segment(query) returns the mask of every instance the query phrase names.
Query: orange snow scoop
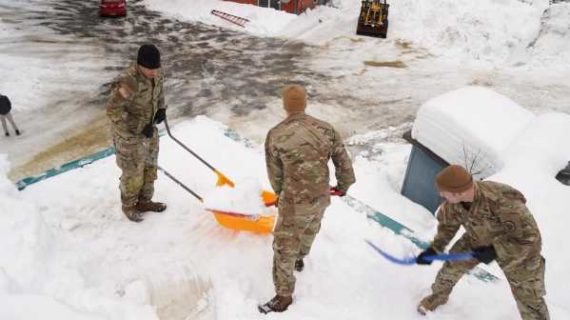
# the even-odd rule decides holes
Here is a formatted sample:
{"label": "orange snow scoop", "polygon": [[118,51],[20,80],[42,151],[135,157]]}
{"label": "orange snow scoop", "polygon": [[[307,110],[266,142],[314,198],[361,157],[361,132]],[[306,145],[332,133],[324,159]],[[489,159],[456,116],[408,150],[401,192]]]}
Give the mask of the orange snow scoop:
{"label": "orange snow scoop", "polygon": [[[253,215],[230,211],[218,210],[220,209],[205,208],[209,211],[213,213],[216,220],[219,224],[227,228],[239,231],[247,231],[262,234],[266,234],[271,233],[275,224],[275,215]],[[168,172],[159,166],[158,169],[177,184],[192,195],[201,202],[204,202],[203,198],[195,192],[189,188]],[[277,197],[273,192],[267,191],[263,191],[261,197],[267,207],[275,204]]]}
{"label": "orange snow scoop", "polygon": [[[261,234],[266,234],[272,232],[275,224],[275,215],[247,215],[236,213],[225,212],[217,210],[213,210],[207,209],[213,212],[217,222],[221,225],[231,229],[238,230],[248,231]],[[272,192],[264,190],[261,194],[261,196],[265,206],[269,207],[275,205],[278,197]]]}
{"label": "orange snow scoop", "polygon": [[[215,217],[219,224],[231,229],[249,231],[257,233],[270,233],[273,229],[275,222],[275,215],[267,216],[242,214],[234,212],[227,212],[218,210],[208,209],[209,211],[213,212]],[[226,185],[232,188],[235,187],[235,183],[198,155],[188,147],[175,137],[171,133],[167,118],[164,121],[168,136],[184,149],[195,157],[210,169],[217,175],[217,186],[222,186]],[[277,197],[274,192],[264,190],[261,194],[262,200],[267,207],[275,204]],[[197,198],[202,202],[202,198],[178,181],[172,176],[166,173],[166,171],[162,170],[168,176]]]}

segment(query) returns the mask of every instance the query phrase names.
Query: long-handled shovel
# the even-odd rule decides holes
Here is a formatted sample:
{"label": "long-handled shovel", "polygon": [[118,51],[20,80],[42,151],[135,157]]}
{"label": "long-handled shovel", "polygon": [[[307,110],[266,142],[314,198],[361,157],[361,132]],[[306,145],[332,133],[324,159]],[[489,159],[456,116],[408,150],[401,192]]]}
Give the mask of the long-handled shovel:
{"label": "long-handled shovel", "polygon": [[[199,160],[215,173],[218,177],[216,186],[220,186],[227,185],[231,187],[235,187],[235,183],[230,179],[198,155],[178,139],[172,135],[168,121],[166,117],[164,121],[168,136],[178,144],[184,149],[195,157]],[[261,196],[266,206],[271,206],[277,201],[277,197],[272,191],[263,190]]]}
{"label": "long-handled shovel", "polygon": [[[468,260],[473,259],[473,252],[464,252],[460,253],[447,253],[430,255],[425,257],[426,260],[435,261],[464,261]],[[416,256],[403,258],[397,257],[386,252],[375,245],[369,240],[365,240],[367,244],[371,247],[378,253],[391,262],[396,264],[403,265],[416,265]]]}
{"label": "long-handled shovel", "polygon": [[204,164],[216,174],[218,178],[217,181],[217,186],[227,185],[231,187],[235,186],[234,182],[227,177],[206,161],[175,137],[171,133],[167,118],[165,118],[164,121],[168,136],[177,143],[183,148],[195,157]]}

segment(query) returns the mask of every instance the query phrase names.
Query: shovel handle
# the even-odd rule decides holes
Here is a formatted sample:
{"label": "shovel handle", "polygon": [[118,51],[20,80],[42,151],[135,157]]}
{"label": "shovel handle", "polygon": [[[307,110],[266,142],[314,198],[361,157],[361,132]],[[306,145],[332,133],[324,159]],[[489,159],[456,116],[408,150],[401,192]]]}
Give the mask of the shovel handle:
{"label": "shovel handle", "polygon": [[184,149],[191,154],[210,169],[216,173],[218,177],[217,185],[227,185],[232,187],[236,184],[224,175],[219,172],[219,171],[188,147],[175,137],[172,134],[168,122],[168,118],[165,118],[164,122],[168,136],[178,144]]}

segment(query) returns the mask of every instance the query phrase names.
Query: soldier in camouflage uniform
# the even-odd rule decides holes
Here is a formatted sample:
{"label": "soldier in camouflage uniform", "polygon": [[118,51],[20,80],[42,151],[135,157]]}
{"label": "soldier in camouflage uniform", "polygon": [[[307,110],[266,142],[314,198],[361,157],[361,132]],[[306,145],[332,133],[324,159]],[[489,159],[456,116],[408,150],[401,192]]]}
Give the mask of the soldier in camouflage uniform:
{"label": "soldier in camouflage uniform", "polygon": [[461,166],[451,165],[437,175],[436,184],[442,197],[446,200],[441,206],[438,212],[438,231],[430,247],[420,254],[417,259],[417,264],[431,264],[425,257],[443,251],[462,225],[466,233],[451,247],[450,252],[460,252],[473,251],[475,259],[458,262],[446,262],[440,270],[432,287],[432,294],[424,298],[418,306],[418,311],[424,314],[447,302],[452,289],[464,274],[481,262],[489,263],[496,259],[508,281],[522,319],[527,320],[542,320],[549,319],[549,313],[543,297],[546,293],[544,284],[545,260],[541,255],[541,235],[535,220],[526,206],[526,199],[519,191],[507,185],[490,181],[474,182],[471,175]]}
{"label": "soldier in camouflage uniform", "polygon": [[115,82],[110,99],[107,105],[107,114],[111,122],[113,140],[116,151],[116,163],[122,171],[120,182],[122,209],[124,213],[131,221],[138,222],[142,221],[142,213],[149,211],[160,212],[166,209],[166,204],[151,201],[154,191],[154,182],[157,177],[157,161],[159,146],[156,124],[161,122],[166,118],[163,85],[163,78],[160,68],[160,53],[154,45],[146,44],[139,48],[137,62],[129,67]]}
{"label": "soldier in camouflage uniform", "polygon": [[[292,302],[292,296],[295,285],[294,269],[300,272],[303,268],[303,258],[308,255],[316,235],[319,231],[324,213],[329,204],[331,194],[344,195],[355,180],[352,164],[339,133],[329,124],[303,113],[306,107],[306,93],[304,88],[298,85],[290,85],[283,88],[283,104],[287,114],[287,118],[269,131],[265,143],[266,163],[270,182],[278,198],[279,217],[274,232],[273,280],[276,290],[276,296],[264,305],[259,306],[259,311],[263,313],[285,311]],[[337,186],[331,189],[329,185],[329,158],[334,162]]]}

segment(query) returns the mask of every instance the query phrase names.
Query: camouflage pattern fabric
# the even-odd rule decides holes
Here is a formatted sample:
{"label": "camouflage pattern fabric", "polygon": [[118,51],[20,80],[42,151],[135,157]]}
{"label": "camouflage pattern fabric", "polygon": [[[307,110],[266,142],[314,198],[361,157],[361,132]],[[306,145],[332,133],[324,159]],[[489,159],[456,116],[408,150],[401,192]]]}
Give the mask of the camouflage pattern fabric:
{"label": "camouflage pattern fabric", "polygon": [[329,124],[303,113],[298,113],[292,115],[270,130],[266,138],[265,146],[266,162],[269,178],[274,191],[279,195],[280,201],[287,201],[297,203],[310,203],[315,199],[329,194],[329,175],[328,160],[332,159],[335,169],[338,191],[346,192],[355,179],[351,161],[345,148],[340,134]]}
{"label": "camouflage pattern fabric", "polygon": [[[124,206],[134,206],[140,201],[150,201],[154,192],[154,181],[157,177],[157,160],[159,148],[157,129],[153,122],[157,110],[165,107],[163,89],[163,79],[162,74],[153,79],[147,78],[140,72],[136,64],[129,67],[115,82],[107,108],[107,114],[111,122],[113,140],[116,151],[116,163],[122,171],[120,181],[121,199]],[[148,138],[142,134],[143,128],[149,124],[153,126],[153,136]],[[126,99],[119,91],[121,87],[128,90],[129,95]]]}
{"label": "camouflage pattern fabric", "polygon": [[[541,254],[542,239],[537,224],[525,204],[526,200],[519,191],[507,185],[489,181],[475,182],[475,198],[468,208],[461,204],[444,203],[440,208],[438,214],[438,231],[432,243],[432,247],[438,252],[442,252],[462,225],[467,232],[451,247],[450,252],[460,252],[471,251],[474,247],[493,245],[497,254],[497,262],[504,272],[508,280],[520,313],[523,319],[549,319],[549,314],[543,297],[546,293],[544,282],[545,262]],[[460,262],[446,262],[440,270],[432,287],[433,294],[438,297],[440,301],[446,300],[455,285],[464,274],[478,264],[478,260],[471,260]]]}
{"label": "camouflage pattern fabric", "polygon": [[329,202],[323,196],[322,199],[316,201],[312,204],[300,204],[286,203],[280,204],[279,211],[279,217],[274,232],[274,237],[273,248],[274,252],[273,261],[273,280],[277,295],[284,296],[290,296],[293,294],[295,285],[294,266],[296,259],[302,259],[308,255],[315,238],[320,229],[322,219],[326,208],[328,207]]}
{"label": "camouflage pattern fabric", "polygon": [[[112,90],[111,97],[107,105],[107,114],[111,122],[112,130],[114,135],[119,135],[124,138],[141,136],[143,128],[148,124],[152,124],[155,114],[159,108],[166,108],[165,103],[163,89],[163,76],[161,75],[154,79],[146,78],[139,70],[136,63],[127,69],[123,74],[119,76],[114,85]],[[121,87],[127,89],[131,95],[126,99],[119,91]]]}
{"label": "camouflage pattern fabric", "polygon": [[295,278],[293,273],[295,261],[309,254],[313,242],[319,230],[324,213],[330,202],[328,161],[332,159],[337,180],[337,188],[344,193],[355,181],[352,164],[339,133],[330,124],[302,113],[295,113],[270,130],[267,136],[265,145],[266,161],[269,179],[274,190],[279,196],[278,206],[279,210],[279,218],[274,231],[274,244],[273,279],[277,294],[283,296],[291,296],[295,286]]}
{"label": "camouflage pattern fabric", "polygon": [[116,150],[116,163],[122,171],[120,179],[121,200],[124,206],[133,206],[140,202],[150,201],[154,193],[154,182],[157,178],[157,162],[159,147],[157,132],[155,131],[154,135],[151,139],[145,138],[131,138],[125,139],[119,136],[114,136],[114,143]]}

